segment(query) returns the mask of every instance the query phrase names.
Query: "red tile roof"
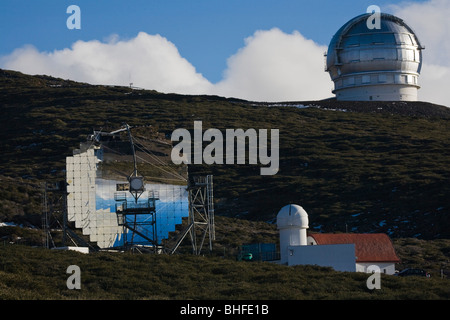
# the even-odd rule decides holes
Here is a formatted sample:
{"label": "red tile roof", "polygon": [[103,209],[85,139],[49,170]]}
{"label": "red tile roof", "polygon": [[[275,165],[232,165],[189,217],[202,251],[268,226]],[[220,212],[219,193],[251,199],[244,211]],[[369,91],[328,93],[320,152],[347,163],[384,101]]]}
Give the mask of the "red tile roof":
{"label": "red tile roof", "polygon": [[333,244],[355,244],[355,248],[356,262],[401,262],[397,255],[390,239],[386,234],[353,234],[349,233],[335,234],[329,234],[317,233],[315,234],[308,234],[315,240],[318,245]]}

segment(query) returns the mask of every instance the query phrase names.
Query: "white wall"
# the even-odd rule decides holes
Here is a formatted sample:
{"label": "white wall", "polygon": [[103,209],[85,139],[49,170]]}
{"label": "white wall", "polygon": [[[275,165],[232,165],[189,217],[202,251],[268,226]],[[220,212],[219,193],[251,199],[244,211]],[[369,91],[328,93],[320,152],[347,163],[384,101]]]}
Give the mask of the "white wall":
{"label": "white wall", "polygon": [[288,259],[288,246],[306,246],[307,242],[306,241],[307,237],[306,233],[306,229],[303,228],[301,229],[295,226],[292,227],[280,229],[280,259],[283,264],[287,263]]}
{"label": "white wall", "polygon": [[336,90],[336,96],[337,100],[346,101],[371,101],[369,100],[378,101],[418,101],[418,92],[417,87],[413,86],[403,85],[376,85],[378,86],[368,85],[370,86],[353,87],[345,88]]}
{"label": "white wall", "polygon": [[80,247],[70,246],[67,246],[63,247],[56,247],[51,249],[60,250],[70,250],[79,252],[87,254],[88,252],[89,254],[89,247]]}
{"label": "white wall", "polygon": [[294,265],[313,265],[333,267],[336,271],[349,271],[353,272],[356,271],[355,244],[336,244],[334,245],[325,245],[303,246],[288,246],[287,249],[288,254],[287,259],[287,263],[289,266]]}

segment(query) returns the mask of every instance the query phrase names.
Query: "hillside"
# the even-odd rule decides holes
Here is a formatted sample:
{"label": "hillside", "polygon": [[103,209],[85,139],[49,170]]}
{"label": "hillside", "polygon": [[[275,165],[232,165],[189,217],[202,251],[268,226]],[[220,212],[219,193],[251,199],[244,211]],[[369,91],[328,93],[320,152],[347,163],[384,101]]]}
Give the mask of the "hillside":
{"label": "hillside", "polygon": [[92,85],[44,76],[30,76],[0,69],[0,102],[2,125],[0,129],[0,177],[1,181],[0,220],[41,226],[41,182],[64,180],[65,159],[94,128],[116,128],[126,121],[130,125],[151,127],[152,131],[169,136],[177,128],[193,129],[194,120],[201,120],[204,128],[280,129],[280,170],[275,176],[260,176],[257,165],[190,165],[190,173],[213,173],[215,184],[216,215],[273,222],[279,209],[290,202],[302,205],[310,215],[310,230],[328,232],[384,232],[395,238],[413,237],[425,239],[450,238],[449,180],[450,176],[450,108],[422,102],[340,102],[333,100],[293,102],[261,103],[211,96],[195,96],[159,93],[154,91],[108,86]]}
{"label": "hillside", "polygon": [[[329,268],[313,266],[297,266],[289,267],[272,263],[235,261],[216,257],[202,257],[190,255],[139,255],[128,253],[120,254],[108,252],[100,252],[86,255],[71,251],[51,250],[15,245],[10,246],[0,246],[0,300],[66,300],[189,300],[192,305],[201,300],[351,300],[361,299],[370,300],[448,300],[450,296],[448,280],[437,277],[399,277],[381,274],[381,289],[371,291],[366,287],[367,274],[356,272],[337,272]],[[67,267],[74,264],[80,267],[81,277],[81,290],[68,290],[66,284],[69,276],[66,272]],[[297,310],[300,302],[291,302],[282,309],[271,309],[271,316],[278,316],[290,309]],[[142,306],[161,308],[161,301],[147,303]],[[171,303],[167,312],[171,313],[179,304]],[[119,308],[106,308],[116,313]],[[96,302],[96,306],[101,308],[103,304]],[[399,312],[405,313],[402,307]]]}

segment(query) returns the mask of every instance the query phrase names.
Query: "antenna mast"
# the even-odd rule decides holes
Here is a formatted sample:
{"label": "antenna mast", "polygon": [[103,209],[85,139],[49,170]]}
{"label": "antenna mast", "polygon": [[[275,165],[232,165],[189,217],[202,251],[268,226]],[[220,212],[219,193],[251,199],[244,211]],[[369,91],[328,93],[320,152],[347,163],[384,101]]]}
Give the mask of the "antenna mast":
{"label": "antenna mast", "polygon": [[130,142],[133,159],[134,169],[130,176],[128,178],[129,183],[130,187],[129,190],[131,194],[132,194],[134,198],[136,203],[141,195],[145,191],[144,180],[143,176],[138,176],[137,165],[136,154],[133,139],[131,133],[131,127],[127,124],[125,122],[124,127],[125,125],[125,129],[127,131]]}

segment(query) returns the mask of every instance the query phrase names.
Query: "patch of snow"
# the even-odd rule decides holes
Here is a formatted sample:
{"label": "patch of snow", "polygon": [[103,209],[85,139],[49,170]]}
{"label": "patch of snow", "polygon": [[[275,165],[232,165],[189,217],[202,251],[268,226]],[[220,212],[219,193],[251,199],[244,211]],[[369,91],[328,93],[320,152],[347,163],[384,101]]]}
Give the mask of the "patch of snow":
{"label": "patch of snow", "polygon": [[[345,112],[349,111],[347,109],[337,108],[331,108],[323,107],[319,105],[313,105],[315,104],[310,105],[296,104],[278,103],[274,103],[272,104],[268,104],[267,107],[288,107],[301,109],[310,108],[315,108],[330,111],[336,111]],[[257,104],[253,104],[257,106],[259,105]]]}
{"label": "patch of snow", "polygon": [[0,222],[0,227],[16,226],[17,226],[15,223],[11,222]]}

